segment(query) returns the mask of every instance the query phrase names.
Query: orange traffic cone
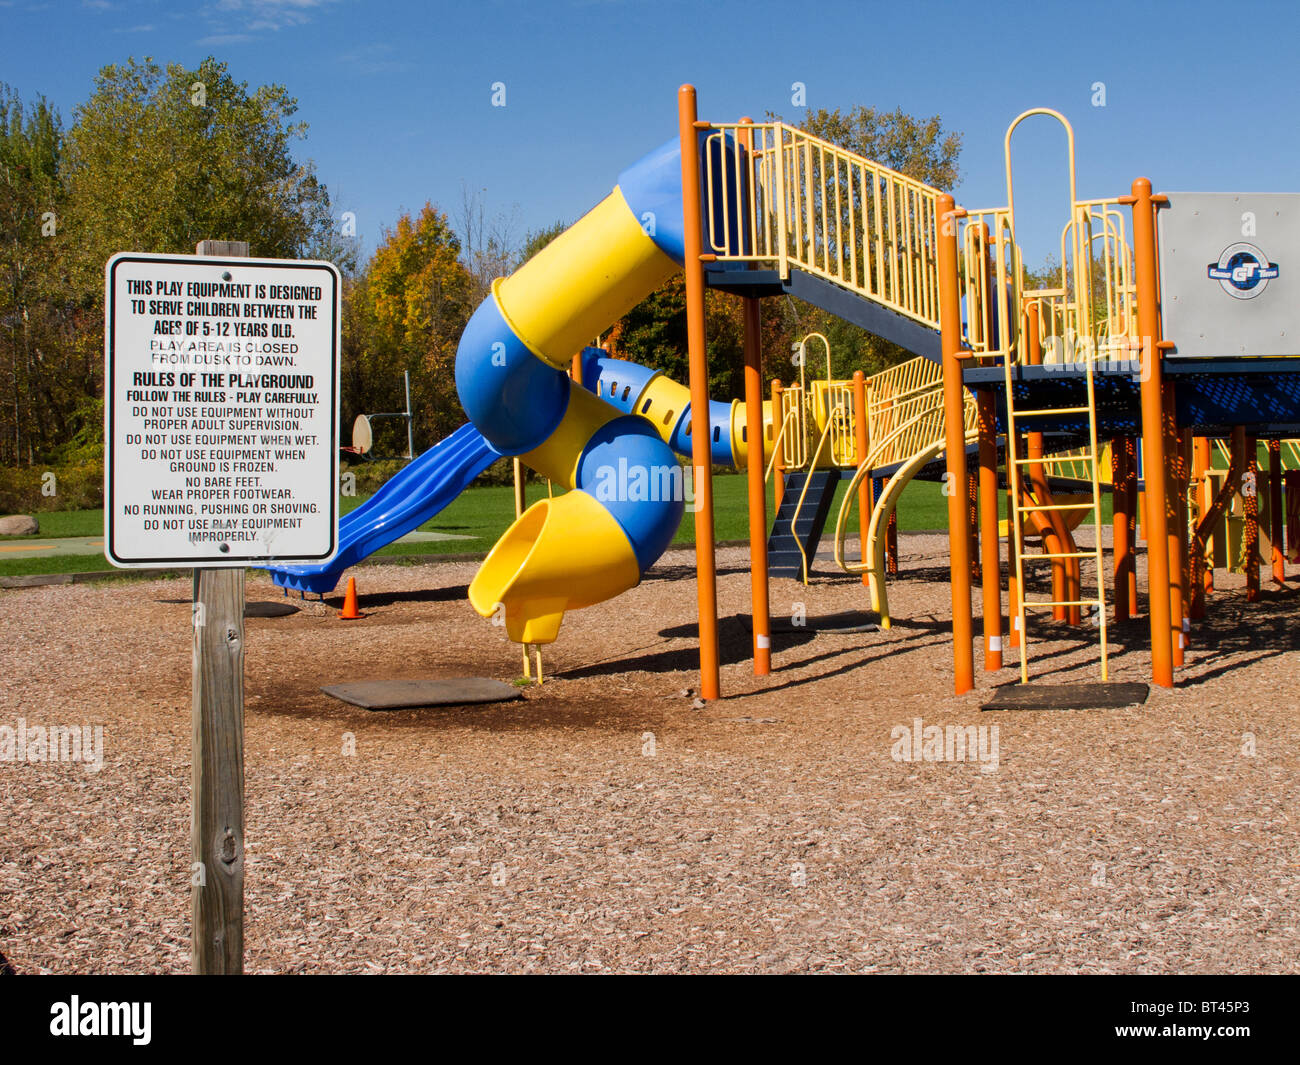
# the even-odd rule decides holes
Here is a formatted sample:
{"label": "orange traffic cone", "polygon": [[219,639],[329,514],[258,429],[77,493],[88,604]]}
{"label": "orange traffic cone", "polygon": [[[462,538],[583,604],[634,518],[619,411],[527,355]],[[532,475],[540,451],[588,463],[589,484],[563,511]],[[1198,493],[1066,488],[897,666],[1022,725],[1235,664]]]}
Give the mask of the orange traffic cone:
{"label": "orange traffic cone", "polygon": [[350,577],[347,584],[343,609],[339,615],[340,619],[347,620],[362,619],[365,615],[359,611],[355,577]]}

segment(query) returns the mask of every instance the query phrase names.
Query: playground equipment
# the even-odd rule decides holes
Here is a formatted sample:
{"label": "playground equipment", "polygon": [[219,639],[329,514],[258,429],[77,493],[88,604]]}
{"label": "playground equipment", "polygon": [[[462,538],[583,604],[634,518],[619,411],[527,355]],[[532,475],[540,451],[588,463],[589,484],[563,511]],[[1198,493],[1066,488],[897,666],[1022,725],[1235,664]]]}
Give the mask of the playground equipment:
{"label": "playground equipment", "polygon": [[323,594],[332,590],[346,569],[434,517],[500,456],[471,425],[465,425],[391,477],[369,500],[340,519],[338,555],[326,564],[271,569],[276,584],[289,589]]}
{"label": "playground equipment", "polygon": [[[947,475],[956,691],[971,688],[973,672],[966,393],[974,392],[978,465],[978,539],[983,588],[985,668],[1000,669],[1003,639],[997,503],[1005,477],[1009,504],[1010,645],[1020,647],[1022,680],[1028,677],[1026,615],[1041,610],[1069,623],[1089,611],[1100,639],[1099,660],[1106,673],[1107,600],[1100,520],[1106,442],[1114,465],[1116,616],[1132,617],[1137,601],[1133,578],[1136,438],[1140,437],[1146,501],[1153,678],[1168,686],[1182,654],[1189,512],[1185,504],[1193,440],[1241,425],[1259,439],[1290,437],[1300,431],[1300,376],[1294,311],[1275,263],[1253,243],[1227,240],[1226,212],[1235,208],[1243,235],[1258,221],[1249,204],[1222,207],[1220,229],[1209,232],[1197,197],[1153,197],[1149,181],[1136,181],[1129,196],[1081,200],[1075,187],[1073,131],[1059,113],[1038,108],[1014,119],[1006,135],[1007,205],[987,210],[960,210],[949,196],[780,123],[696,122],[693,89],[683,88],[679,111],[683,157],[702,166],[701,260],[686,262],[687,277],[751,297],[790,292],[807,298],[941,363],[944,454]],[[1069,176],[1060,285],[1028,292],[1017,238],[1010,149],[1016,127],[1035,115],[1060,121],[1067,139]],[[1264,198],[1282,247],[1300,243],[1295,198]],[[1056,500],[1051,475],[1068,467],[1086,490],[1086,499]],[[1033,599],[1029,571],[1040,558],[1052,569],[1052,594]],[[1094,544],[1080,551],[1070,526],[1090,513]],[[1282,463],[1269,472],[1279,529]],[[1156,208],[1166,210],[1165,258],[1157,252]],[[1219,288],[1233,312],[1200,313]],[[1046,549],[1041,556],[1026,553],[1026,531],[1038,531]],[[1081,574],[1090,563],[1097,594],[1084,593]],[[688,316],[702,317],[702,303],[688,300]],[[1170,318],[1170,340],[1164,340],[1162,317]]]}
{"label": "playground equipment", "polygon": [[[769,671],[768,568],[804,578],[837,480],[852,478],[836,523],[835,558],[851,572],[866,572],[875,607],[888,624],[883,543],[891,512],[907,482],[941,461],[948,505],[955,689],[973,687],[972,579],[981,573],[985,670],[1001,669],[1004,643],[1019,648],[1021,680],[1028,678],[1028,618],[1042,610],[1061,623],[1095,625],[1103,679],[1107,669],[1108,604],[1101,523],[1103,490],[1113,497],[1114,618],[1132,618],[1137,607],[1135,522],[1140,488],[1144,491],[1153,679],[1171,686],[1211,533],[1228,497],[1258,474],[1254,440],[1270,441],[1269,516],[1275,578],[1284,580],[1282,439],[1300,435],[1300,363],[1291,280],[1253,242],[1214,248],[1197,239],[1203,198],[1180,210],[1139,178],[1129,195],[1083,201],[1075,188],[1073,131],[1058,112],[1037,108],[1014,119],[1005,136],[1007,205],[968,212],[951,195],[780,122],[700,122],[691,86],[679,92],[679,135],[623,172],[611,194],[510,277],[498,280],[467,326],[456,358],[456,385],[471,423],[400,475],[387,501],[354,511],[344,541],[351,558],[427,518],[497,455],[513,456],[567,491],[524,510],[491,552],[470,587],[470,603],[524,645],[554,641],[565,612],[606,600],[634,586],[671,541],[685,508],[675,453],[691,456],[702,697],[719,696],[711,466],[743,464],[748,476],[754,671]],[[788,293],[902,346],[917,357],[875,378],[776,385],[765,403],[759,372],[759,300]],[[1059,286],[1028,291],[1017,236],[1010,149],[1015,128],[1035,115],[1058,121],[1066,134],[1069,176]],[[576,374],[567,371],[574,353],[680,268],[685,276],[690,381],[684,386],[646,368],[587,352]],[[704,306],[705,287],[736,293],[745,301],[744,402],[712,403],[707,394]],[[1204,443],[1230,434],[1234,460],[1213,503]],[[1268,198],[1282,246],[1300,245],[1300,206]],[[1004,629],[998,501],[1006,490],[1010,628]],[[862,560],[844,559],[845,528],[854,502],[864,529]],[[1208,282],[1236,307],[1198,318]],[[769,541],[764,480],[775,476],[778,518]],[[1254,492],[1242,491],[1247,542],[1258,517]],[[1051,571],[1049,597],[1032,598],[1039,561]],[[1093,543],[1079,548],[1075,533],[1090,514]],[[338,577],[298,571],[282,578],[303,583]],[[1164,259],[1157,249],[1156,208],[1179,220],[1162,219]]]}
{"label": "playground equipment", "polygon": [[410,376],[409,371],[404,371],[405,410],[400,412],[380,412],[368,414],[360,413],[354,420],[352,432],[352,445],[339,448],[343,458],[372,460],[377,457],[371,454],[374,441],[373,420],[395,418],[404,420],[406,424],[407,448],[406,460],[414,460],[413,415],[410,394]]}

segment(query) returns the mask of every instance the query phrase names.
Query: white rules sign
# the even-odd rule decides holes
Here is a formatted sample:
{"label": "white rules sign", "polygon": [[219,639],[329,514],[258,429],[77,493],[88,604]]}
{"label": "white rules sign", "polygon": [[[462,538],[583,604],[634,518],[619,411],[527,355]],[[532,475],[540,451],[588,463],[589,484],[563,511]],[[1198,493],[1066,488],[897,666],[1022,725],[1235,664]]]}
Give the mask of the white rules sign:
{"label": "white rules sign", "polygon": [[106,558],[119,567],[173,564],[203,567],[326,561],[337,551],[339,324],[340,279],[336,267],[326,262],[120,253],[106,264],[105,482]]}

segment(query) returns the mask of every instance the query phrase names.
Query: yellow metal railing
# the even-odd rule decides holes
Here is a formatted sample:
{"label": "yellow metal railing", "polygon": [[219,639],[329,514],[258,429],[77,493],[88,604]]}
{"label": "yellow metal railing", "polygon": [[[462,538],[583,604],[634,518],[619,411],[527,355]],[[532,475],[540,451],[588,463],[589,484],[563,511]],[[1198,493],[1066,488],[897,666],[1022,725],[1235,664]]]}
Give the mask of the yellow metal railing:
{"label": "yellow metal railing", "polygon": [[942,389],[942,369],[939,363],[925,358],[918,357],[866,378],[866,387],[868,414],[868,438],[873,442],[885,436],[910,415],[905,406],[916,396]]}
{"label": "yellow metal railing", "polygon": [[[937,189],[782,122],[764,123],[710,123],[704,154],[704,202],[720,206],[709,214],[705,251],[718,260],[773,265],[785,279],[793,266],[840,285],[930,327],[938,329],[937,228]],[[747,153],[741,142],[753,144]]]}
{"label": "yellow metal railing", "polygon": [[819,452],[814,453],[814,461],[824,460],[834,466],[856,466],[855,403],[853,382],[842,380],[814,380],[812,398],[813,414],[818,430],[823,432],[827,452],[824,456]]}
{"label": "yellow metal railing", "polygon": [[1014,240],[1012,213],[1006,209],[969,211],[962,236],[961,281],[967,311],[966,332],[967,346],[972,353],[983,358],[1000,358],[1015,362],[1021,339],[1021,313],[1024,273],[1020,251]]}
{"label": "yellow metal railing", "polygon": [[[1084,447],[1053,453],[1049,461],[1051,477],[1054,480],[1089,482],[1092,476],[1091,461],[1089,457],[1089,447]],[[1105,442],[1101,446],[1098,469],[1098,479],[1101,484],[1111,484],[1111,443]]]}
{"label": "yellow metal railing", "polygon": [[798,385],[791,385],[781,392],[783,439],[781,446],[782,465],[786,470],[802,468],[808,461],[809,414],[803,388]]}
{"label": "yellow metal railing", "polygon": [[784,412],[782,415],[780,428],[776,431],[772,446],[771,454],[764,475],[765,484],[771,479],[774,467],[776,466],[778,457],[783,457],[784,451],[784,440],[786,432],[797,423],[794,412]]}
{"label": "yellow metal railing", "polygon": [[[1125,216],[1117,200],[1092,200],[1076,203],[1073,219],[1062,228],[1060,284],[1024,293],[1025,302],[1038,304],[1044,363],[1116,362],[1133,359],[1137,335],[1136,296],[1132,252],[1127,240]],[[1076,261],[1069,258],[1077,247],[1080,256]]]}

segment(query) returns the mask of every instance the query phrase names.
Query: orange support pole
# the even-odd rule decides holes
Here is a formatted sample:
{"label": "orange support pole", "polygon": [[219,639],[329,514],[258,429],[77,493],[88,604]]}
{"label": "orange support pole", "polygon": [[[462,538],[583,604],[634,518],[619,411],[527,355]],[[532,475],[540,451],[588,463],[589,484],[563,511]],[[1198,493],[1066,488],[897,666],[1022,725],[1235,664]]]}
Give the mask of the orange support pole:
{"label": "orange support pole", "polygon": [[1133,613],[1135,605],[1130,595],[1128,576],[1136,561],[1132,551],[1132,516],[1129,506],[1128,491],[1130,478],[1133,474],[1132,459],[1124,438],[1114,438],[1111,443],[1111,477],[1113,520],[1113,546],[1115,617],[1116,622],[1128,620]]}
{"label": "orange support pole", "polygon": [[1198,545],[1197,536],[1201,524],[1213,504],[1213,485],[1208,476],[1211,466],[1211,440],[1206,437],[1194,438],[1192,473],[1195,488],[1197,514],[1189,550],[1190,554],[1189,597],[1188,615],[1194,619],[1204,616],[1205,596],[1214,592],[1214,577],[1212,561],[1207,558],[1203,548]]}
{"label": "orange support pole", "polygon": [[[1236,426],[1232,432],[1230,446],[1230,463],[1222,490],[1211,498],[1207,492],[1208,503],[1203,509],[1192,537],[1190,548],[1193,558],[1192,567],[1193,574],[1205,565],[1207,542],[1230,507],[1232,499],[1242,485],[1242,477],[1246,464],[1246,453],[1244,429]],[[1205,616],[1204,585],[1193,585],[1191,605],[1192,616],[1198,619]]]}
{"label": "orange support pole", "polygon": [[964,391],[961,366],[962,334],[956,229],[958,216],[952,195],[944,193],[937,198],[936,213],[938,222],[937,261],[942,357],[945,425],[946,488],[948,506],[955,693],[959,695],[974,688],[972,630],[970,541],[965,511],[968,497],[964,426]]}
{"label": "orange support pole", "polygon": [[978,503],[978,477],[972,477],[968,476],[968,500],[967,517],[969,541],[969,552],[971,560],[971,573],[972,581],[980,580],[979,532],[980,534]]}
{"label": "orange support pole", "polygon": [[998,496],[998,477],[995,399],[991,391],[984,389],[977,392],[977,409],[979,433],[979,494],[978,498],[980,531],[982,611],[984,642],[984,668],[987,673],[1002,668],[1002,612]]}
{"label": "orange support pole", "polygon": [[[869,444],[867,393],[864,373],[860,370],[855,370],[853,376],[855,415],[855,437],[856,451],[859,465],[868,458]],[[858,498],[860,540],[860,553],[865,563],[871,507],[871,490],[869,477],[863,477],[859,483]],[[861,580],[864,585],[869,585],[869,575],[864,572],[861,576]]]}
{"label": "orange support pole", "polygon": [[1285,579],[1284,527],[1283,516],[1281,452],[1280,441],[1270,439],[1267,443],[1269,459],[1269,507],[1272,573],[1273,581],[1284,585]]}
{"label": "orange support pole", "polygon": [[772,420],[774,439],[773,473],[774,491],[774,513],[779,511],[783,501],[785,468],[783,462],[784,438],[778,439],[781,435],[781,428],[784,422],[782,406],[783,386],[779,380],[773,379],[771,387]]}
{"label": "orange support pole", "polygon": [[[888,576],[892,577],[897,576],[898,572],[897,512],[896,508],[890,513],[886,529],[886,571]],[[882,488],[888,485],[890,478],[885,478],[882,483]]]}
{"label": "orange support pole", "polygon": [[1190,430],[1181,432],[1178,495],[1178,526],[1180,537],[1181,587],[1182,591],[1181,608],[1185,637],[1185,646],[1190,646],[1190,611],[1189,606],[1192,594],[1191,587],[1190,532],[1192,527],[1191,476],[1194,459],[1194,445]]}
{"label": "orange support pole", "polygon": [[1138,313],[1138,329],[1142,351],[1140,398],[1146,508],[1145,519],[1148,548],[1148,592],[1151,638],[1152,680],[1157,686],[1173,687],[1173,646],[1170,605],[1171,587],[1166,489],[1167,479],[1162,393],[1162,344],[1154,213],[1151,184],[1147,178],[1138,178],[1132,185],[1134,252]]}
{"label": "orange support pole", "polygon": [[694,483],[696,557],[700,668],[700,696],[707,701],[720,698],[719,658],[712,472],[710,447],[707,348],[705,312],[705,284],[702,241],[704,232],[699,145],[696,127],[697,117],[696,90],[689,84],[679,88],[678,108],[684,224],[685,280],[689,382],[691,401],[691,430]]}
{"label": "orange support pole", "polygon": [[573,355],[571,362],[570,375],[572,380],[581,384],[583,379],[582,368],[582,354],[579,352]]}
{"label": "orange support pole", "polygon": [[767,551],[767,528],[763,433],[761,361],[761,307],[759,298],[745,298],[744,303],[744,389],[746,408],[747,479],[750,545],[752,639],[753,645],[753,668],[755,676],[765,676],[771,673],[771,640]]}

